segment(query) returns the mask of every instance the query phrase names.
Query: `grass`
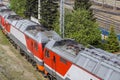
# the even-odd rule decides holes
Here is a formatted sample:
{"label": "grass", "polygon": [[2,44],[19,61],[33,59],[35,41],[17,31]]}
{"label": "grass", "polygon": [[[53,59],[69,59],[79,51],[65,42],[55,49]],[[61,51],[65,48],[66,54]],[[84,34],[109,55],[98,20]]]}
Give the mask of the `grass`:
{"label": "grass", "polygon": [[5,45],[9,44],[9,42],[6,37],[6,35],[5,37],[1,30],[0,29],[0,44]]}
{"label": "grass", "polygon": [[[4,70],[1,72],[0,70],[0,80],[26,80],[30,79],[26,77],[24,73],[23,75],[23,73],[25,69],[25,73],[29,73],[34,74],[30,77],[35,77],[36,79],[37,80],[47,80],[45,79],[44,79],[42,75],[38,72],[35,70],[35,67],[34,69],[30,63],[28,63],[28,61],[24,59],[25,58],[21,56],[15,48],[11,45],[6,37],[2,32],[0,29],[0,45],[4,45],[2,46],[6,45],[4,46],[9,46],[9,50],[13,52],[13,56],[14,55],[19,59],[15,60],[16,59],[8,55],[8,53],[4,48],[0,46],[0,66],[1,66],[5,67],[1,70]],[[22,67],[18,67],[17,71],[16,69],[13,68],[19,65],[16,64],[20,61],[18,60],[22,60],[23,62],[21,63]],[[23,66],[24,70],[21,70],[21,69]]]}

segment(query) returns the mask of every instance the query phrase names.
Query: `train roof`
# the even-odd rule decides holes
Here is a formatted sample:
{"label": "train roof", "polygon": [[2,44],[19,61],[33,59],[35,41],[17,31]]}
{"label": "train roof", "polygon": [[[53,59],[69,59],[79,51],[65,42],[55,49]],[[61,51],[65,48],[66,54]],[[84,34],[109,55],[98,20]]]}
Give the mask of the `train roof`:
{"label": "train roof", "polygon": [[14,20],[13,17],[12,19],[8,19],[10,20],[8,21],[13,20],[11,25],[23,32],[30,26],[35,25],[36,25],[36,23],[31,21],[27,19],[21,19],[21,17],[19,21],[19,18]]}
{"label": "train roof", "polygon": [[11,15],[15,15],[17,14],[9,9],[3,9],[1,13],[0,11],[0,15],[4,17]]}
{"label": "train roof", "polygon": [[9,15],[5,18],[7,22],[10,22],[8,23],[12,24],[12,22],[24,19],[18,15],[16,15],[12,14],[14,15]]}
{"label": "train roof", "polygon": [[61,56],[73,62],[75,59],[75,58],[79,53],[79,52],[84,50],[85,48],[84,49],[83,45],[79,44],[73,40],[69,39],[63,39],[65,40],[55,41],[53,40],[49,42],[46,46],[48,48],[55,52]]}
{"label": "train roof", "polygon": [[8,9],[6,6],[2,5],[2,7],[0,4],[0,11],[4,9]]}
{"label": "train roof", "polygon": [[66,40],[56,41],[53,40],[49,42],[46,46],[46,47],[54,52],[65,59],[70,61],[78,66],[83,68],[87,70],[93,74],[94,74],[105,80],[120,80],[120,57],[117,56],[117,55],[109,53],[101,49],[92,47],[86,48],[84,47],[80,44],[76,44],[76,42],[70,40]]}
{"label": "train roof", "polygon": [[80,66],[93,73],[94,74],[95,74],[105,80],[119,80],[120,78],[120,76],[117,75],[120,75],[120,59],[118,59],[117,55],[112,54],[104,51],[100,49],[95,48],[93,49],[87,49],[79,55],[79,58],[77,62],[76,60],[76,64]]}
{"label": "train roof", "polygon": [[[61,38],[55,31],[45,29],[42,25],[36,23],[30,20],[25,19],[21,19],[21,17],[19,17],[15,15],[16,16],[10,15],[12,16],[8,17],[7,21],[10,23],[11,21],[12,26],[16,27],[18,29],[30,37],[38,42],[46,43],[47,42],[51,39],[58,40],[62,39]],[[16,19],[13,18],[14,16],[15,18]]]}
{"label": "train roof", "polygon": [[44,28],[40,25],[35,25],[37,26],[30,26],[26,29],[25,33],[31,37],[38,42],[46,43],[47,42],[51,39],[58,40],[62,39],[61,38],[55,31],[49,30],[48,30]]}
{"label": "train roof", "polygon": [[0,7],[6,6],[5,5],[0,3]]}
{"label": "train roof", "polygon": [[5,9],[1,9],[0,12],[6,12],[11,11],[13,10],[7,8]]}

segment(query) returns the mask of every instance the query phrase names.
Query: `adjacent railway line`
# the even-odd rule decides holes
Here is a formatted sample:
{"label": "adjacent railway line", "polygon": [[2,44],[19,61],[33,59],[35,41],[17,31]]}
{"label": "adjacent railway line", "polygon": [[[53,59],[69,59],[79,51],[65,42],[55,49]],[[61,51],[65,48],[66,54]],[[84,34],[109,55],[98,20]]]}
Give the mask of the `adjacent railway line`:
{"label": "adjacent railway line", "polygon": [[119,20],[112,18],[106,14],[107,15],[103,14],[105,13],[95,12],[95,16],[97,19],[98,24],[99,22],[99,26],[105,28],[107,30],[109,30],[110,26],[115,26],[115,30],[119,35],[120,31],[120,20]]}

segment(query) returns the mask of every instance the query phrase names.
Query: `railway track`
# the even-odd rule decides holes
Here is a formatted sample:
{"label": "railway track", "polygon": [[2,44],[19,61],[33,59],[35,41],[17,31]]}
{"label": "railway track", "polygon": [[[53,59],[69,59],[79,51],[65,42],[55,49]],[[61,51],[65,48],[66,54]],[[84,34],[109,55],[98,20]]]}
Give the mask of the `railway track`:
{"label": "railway track", "polygon": [[95,12],[95,16],[102,17],[108,19],[113,22],[120,23],[120,20],[115,19],[110,17],[111,16],[105,16],[105,15],[98,12]]}
{"label": "railway track", "polygon": [[[109,30],[109,29],[111,25],[115,26],[115,30],[117,34],[118,33],[119,35],[120,31],[120,20],[115,19],[110,17],[111,16],[105,16],[107,15],[97,12],[95,12],[95,17],[97,18],[97,22],[101,24],[102,24],[106,25],[101,27],[103,27],[108,30]],[[100,26],[101,26],[101,25],[100,24]]]}

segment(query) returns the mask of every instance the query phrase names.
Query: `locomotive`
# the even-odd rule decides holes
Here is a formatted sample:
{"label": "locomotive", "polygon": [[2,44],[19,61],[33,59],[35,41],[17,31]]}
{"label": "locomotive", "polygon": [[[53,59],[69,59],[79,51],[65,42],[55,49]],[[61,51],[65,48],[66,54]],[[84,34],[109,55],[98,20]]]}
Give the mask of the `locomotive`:
{"label": "locomotive", "polygon": [[8,37],[10,41],[20,53],[26,57],[33,65],[34,66],[36,66],[38,70],[43,72],[48,78],[50,80],[120,80],[120,56],[115,55],[107,52],[98,48],[91,47],[91,46],[86,48],[82,45],[71,39],[62,39],[55,31],[46,29],[40,24],[38,24],[30,20],[22,18],[13,11],[12,11],[8,8],[2,4],[0,4],[0,22],[1,28],[3,32]]}

